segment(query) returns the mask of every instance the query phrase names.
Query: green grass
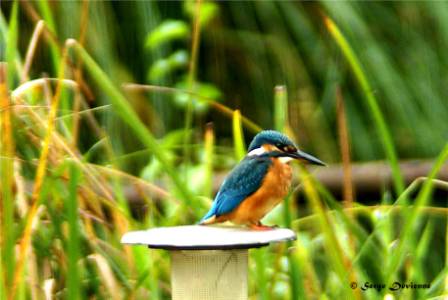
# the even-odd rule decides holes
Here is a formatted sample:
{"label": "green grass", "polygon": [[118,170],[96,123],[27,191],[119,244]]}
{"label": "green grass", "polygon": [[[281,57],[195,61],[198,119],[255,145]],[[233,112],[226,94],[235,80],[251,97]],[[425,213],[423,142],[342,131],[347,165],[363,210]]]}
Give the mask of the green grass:
{"label": "green grass", "polygon": [[404,185],[402,176],[399,167],[396,151],[388,128],[375,96],[374,96],[372,88],[358,59],[350,45],[335,23],[330,19],[326,17],[325,22],[328,29],[341,49],[341,50],[348,61],[363,91],[377,131],[380,137],[392,170],[394,181],[395,190],[399,195],[404,189]]}
{"label": "green grass", "polygon": [[[248,142],[261,128],[273,128],[289,135],[305,150],[332,164],[341,162],[337,129],[336,90],[340,87],[345,107],[353,161],[386,159],[393,173],[393,190],[385,187],[376,203],[366,205],[362,190],[349,208],[312,177],[314,172],[293,164],[294,175],[302,180],[280,208],[273,211],[265,222],[293,228],[297,233],[297,241],[250,251],[249,299],[384,299],[388,293],[396,299],[427,299],[447,296],[447,208],[433,192],[435,186],[443,187],[448,184],[434,180],[448,158],[447,140],[445,71],[447,64],[448,29],[445,13],[447,3],[369,3],[221,2],[217,3],[121,2],[17,2],[1,3],[0,28],[0,60],[8,64],[7,81],[0,82],[1,176],[0,299],[41,299],[47,297],[77,299],[170,299],[169,253],[120,245],[120,237],[129,230],[197,223],[213,200],[217,175],[226,173],[245,155]],[[426,158],[435,161],[428,178],[404,184],[398,161],[411,158]],[[158,36],[159,42],[146,48],[147,37],[165,20],[173,20],[189,33],[177,38]],[[387,289],[363,291],[359,289],[365,282],[390,284],[395,281],[432,284],[430,289],[408,289],[392,292]],[[189,54],[188,65],[175,60],[156,81],[146,76],[154,65],[173,60],[179,52]],[[36,45],[29,45],[37,20],[44,20],[46,26]],[[29,82],[20,83],[26,63],[30,63]],[[27,51],[35,51],[33,61],[25,62]],[[66,11],[73,11],[73,22],[68,25]],[[351,289],[350,282],[358,283],[358,289]]]}
{"label": "green grass", "polygon": [[80,276],[77,265],[81,253],[80,249],[79,240],[78,208],[77,193],[77,187],[80,183],[79,172],[75,165],[71,164],[69,172],[70,176],[69,189],[69,196],[65,204],[69,228],[69,234],[67,255],[69,260],[67,270],[67,294],[69,299],[80,299],[80,295],[83,294],[81,285],[80,284]]}
{"label": "green grass", "polygon": [[[288,98],[286,86],[276,86],[274,94],[274,118],[275,130],[282,132],[287,134],[288,122]],[[290,293],[290,297],[293,299],[302,299],[305,297],[304,288],[301,270],[299,263],[297,260],[295,251],[292,251],[287,254],[288,261]],[[296,206],[292,204],[292,194],[289,194],[284,200],[283,205],[283,226],[290,228],[292,224],[292,221],[296,216],[295,212]],[[289,248],[293,246],[293,242],[287,242],[287,247]]]}

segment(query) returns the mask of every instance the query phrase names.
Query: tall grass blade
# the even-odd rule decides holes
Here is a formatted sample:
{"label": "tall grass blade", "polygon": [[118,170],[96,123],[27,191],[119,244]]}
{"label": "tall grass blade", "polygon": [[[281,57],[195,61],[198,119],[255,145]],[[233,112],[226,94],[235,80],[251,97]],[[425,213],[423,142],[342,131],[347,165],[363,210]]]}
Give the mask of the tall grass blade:
{"label": "tall grass blade", "polygon": [[[276,86],[274,90],[274,120],[275,130],[280,132],[285,133],[288,123],[288,98],[286,86]],[[291,194],[284,198],[283,207],[284,226],[289,227],[291,226],[292,219],[291,212],[292,208],[290,202]],[[288,244],[291,246],[291,243]]]}
{"label": "tall grass blade", "polygon": [[348,134],[347,119],[345,109],[345,105],[342,94],[342,91],[338,87],[336,94],[336,99],[338,130],[339,139],[342,157],[343,166],[344,182],[343,188],[344,196],[344,202],[346,207],[349,208],[353,206],[354,196],[354,189],[352,181],[351,168],[351,156],[349,136]]}
{"label": "tall grass blade", "polygon": [[[445,266],[435,277],[430,284],[430,288],[425,292],[425,299],[430,299],[431,296],[433,296],[440,291],[439,294],[445,295],[447,294],[446,290],[446,283],[448,276],[448,265],[445,265]],[[440,299],[440,297],[435,297],[435,299]]]}
{"label": "tall grass blade", "polygon": [[7,63],[0,63],[0,154],[0,182],[1,208],[0,213],[1,235],[0,240],[1,244],[0,269],[0,287],[6,295],[6,287],[10,286],[12,282],[12,274],[14,273],[15,261],[14,249],[15,243],[14,217],[13,176],[14,173],[13,164],[15,154],[12,127],[11,104],[8,92],[7,73]]}
{"label": "tall grass blade", "polygon": [[235,157],[237,161],[239,161],[244,158],[244,157],[246,153],[246,148],[244,140],[244,138],[242,130],[241,118],[241,114],[239,110],[235,110],[233,114],[232,124],[233,132],[234,149],[235,153]]}
{"label": "tall grass blade", "polygon": [[132,288],[132,293],[134,293],[143,283],[145,287],[150,291],[151,299],[161,299],[160,277],[160,267],[156,258],[157,257],[154,252],[154,250],[149,250],[153,253],[148,253],[148,249],[146,249],[143,247],[133,247],[133,252],[135,259],[140,263],[136,265],[138,276],[135,284]]}
{"label": "tall grass blade", "polygon": [[[372,261],[376,261],[378,253],[381,253],[381,247],[373,238],[373,233],[369,236],[364,228],[352,217],[366,209],[373,210],[373,208],[371,207],[343,208],[343,207],[322,184],[317,181],[313,181],[317,190],[331,210],[327,213],[335,216],[334,220],[342,223],[347,234],[352,238],[353,248],[348,251],[350,260],[345,257],[344,263],[346,268],[351,272],[346,280],[354,281],[361,280],[362,278],[370,282],[375,282],[375,280],[367,271],[362,263],[363,259],[367,259]],[[375,270],[378,274],[380,269],[373,265],[372,265],[368,271]],[[354,290],[355,298],[359,299],[359,290]],[[304,221],[309,217],[307,217],[300,219],[298,223]],[[360,250],[353,245],[363,245]],[[310,217],[315,218],[319,218],[319,216],[315,214]]]}
{"label": "tall grass blade", "polygon": [[98,65],[85,50],[85,49],[74,40],[70,40],[68,43],[76,52],[83,61],[87,69],[95,80],[96,82],[109,97],[109,99],[114,106],[119,117],[130,126],[130,127],[141,140],[151,151],[164,167],[164,168],[173,181],[178,191],[180,192],[187,204],[191,205],[195,200],[188,188],[180,178],[178,174],[170,164],[164,152],[159,149],[157,141],[141,121],[121,92],[116,88],[107,76]]}
{"label": "tall grass blade", "polygon": [[[37,1],[37,5],[43,18],[48,28],[52,35],[52,37],[56,37],[57,33],[55,23],[52,12],[50,8],[49,1],[45,0]],[[59,74],[59,68],[60,68],[59,64],[61,57],[60,50],[54,38],[50,38],[48,41],[50,45],[51,59],[52,59],[53,67],[54,74]]]}
{"label": "tall grass blade", "polygon": [[433,184],[432,179],[434,179],[447,159],[448,159],[448,144],[447,144],[438,157],[427,179],[418,195],[416,200],[413,206],[410,210],[405,219],[405,223],[402,228],[399,240],[397,245],[389,260],[386,270],[386,284],[390,284],[394,278],[399,267],[406,253],[408,245],[413,233],[415,224],[416,225],[420,215],[419,213],[421,208],[427,205],[433,189]]}
{"label": "tall grass blade", "polygon": [[[350,144],[347,125],[347,119],[345,109],[345,105],[341,89],[337,87],[336,94],[336,106],[337,122],[339,141],[340,150],[342,158],[343,172],[343,193],[344,207],[349,208],[353,207],[354,197],[354,190],[352,182],[351,165],[351,161]],[[351,251],[354,252],[355,246],[353,237],[350,231],[348,231],[348,243]],[[357,281],[355,273],[351,270],[350,275],[350,282],[355,282]],[[345,258],[345,263],[349,269],[354,270],[351,266],[351,261]],[[356,290],[357,298],[360,298],[359,290]]]}
{"label": "tall grass blade", "polygon": [[402,193],[404,189],[404,183],[399,166],[396,152],[394,146],[393,141],[384,118],[366,75],[358,58],[345,37],[334,22],[329,17],[325,17],[325,23],[329,31],[337,43],[348,62],[354,74],[360,85],[365,97],[367,104],[372,115],[377,132],[381,140],[387,157],[391,166],[395,191],[398,194]]}
{"label": "tall grass blade", "polygon": [[[45,136],[42,145],[39,161],[37,168],[33,190],[31,198],[32,200],[32,205],[28,213],[19,248],[20,248],[19,255],[17,262],[17,266],[15,269],[11,293],[9,296],[9,300],[14,300],[17,287],[21,284],[22,274],[27,258],[29,248],[31,241],[33,228],[33,224],[38,212],[39,202],[41,194],[41,189],[45,179],[46,174],[50,144],[52,140],[53,132],[55,129],[55,120],[57,116],[58,109],[62,87],[62,81],[60,80],[57,85],[56,92],[52,100],[47,125]],[[65,50],[61,64],[59,78],[62,79],[64,73],[65,61],[67,52]]]}
{"label": "tall grass blade", "polygon": [[[291,299],[307,299],[305,291],[305,275],[304,277],[305,269],[305,263],[304,254],[300,252],[305,250],[298,245],[298,240],[294,243],[288,243],[288,253],[290,284],[291,286],[290,291],[291,295]],[[317,280],[316,282],[312,282],[313,284],[317,284]]]}
{"label": "tall grass blade", "polygon": [[[196,0],[195,7],[195,11],[193,21],[193,32],[192,37],[191,56],[189,64],[188,77],[188,87],[190,91],[194,91],[195,87],[196,77],[197,59],[199,50],[200,34],[201,0]],[[188,99],[185,115],[185,131],[186,133],[184,141],[184,158],[187,168],[190,159],[189,134],[193,121],[193,106],[192,99],[190,96]]]}
{"label": "tall grass blade", "polygon": [[68,252],[67,284],[68,299],[72,300],[81,299],[82,291],[80,281],[80,275],[78,271],[78,260],[80,257],[80,236],[78,218],[78,199],[77,188],[80,182],[80,172],[74,164],[69,164],[69,171],[70,177],[69,186],[69,195],[67,198],[65,203],[68,220],[69,229]]}
{"label": "tall grass blade", "polygon": [[39,40],[40,37],[44,29],[44,23],[41,19],[36,25],[30,42],[26,53],[25,60],[21,76],[21,80],[20,81],[22,85],[24,82],[29,80],[29,74],[36,50]]}
{"label": "tall grass blade", "polygon": [[[288,98],[286,86],[276,86],[274,90],[274,118],[275,130],[285,133],[288,123]],[[289,251],[287,255],[289,264],[288,263],[290,279],[289,280],[291,292],[291,297],[294,299],[304,299],[303,275],[301,273],[299,260],[297,257],[296,250],[292,251]],[[295,210],[295,206],[291,204],[292,193],[291,193],[283,199],[283,222],[285,227],[290,228],[291,226],[293,217],[291,212]],[[287,242],[288,249],[293,246],[293,242]]]}
{"label": "tall grass blade", "polygon": [[267,249],[265,248],[255,249],[253,255],[255,261],[256,271],[256,281],[255,279],[258,295],[257,299],[264,300],[268,300],[271,298],[269,294],[269,287],[268,289],[269,284],[266,271],[267,269],[266,261],[268,256]]}
{"label": "tall grass blade", "polygon": [[[414,282],[429,282],[429,277],[428,279],[426,275],[424,262],[426,257],[430,257],[430,253],[431,249],[430,247],[430,243],[434,236],[434,232],[435,228],[433,219],[430,219],[424,229],[422,236],[419,241],[416,248],[415,253],[415,258],[411,267],[408,278],[409,278]],[[415,293],[421,298],[423,293],[422,291],[416,290]]]}
{"label": "tall grass blade", "polygon": [[6,58],[6,62],[8,63],[7,77],[6,83],[7,82],[9,90],[12,90],[15,85],[15,80],[17,75],[16,60],[17,49],[18,37],[18,25],[19,27],[18,18],[18,1],[14,1],[10,18],[8,29],[7,41],[6,46],[5,54]]}
{"label": "tall grass blade", "polygon": [[119,289],[118,283],[117,283],[112,270],[107,261],[101,254],[96,253],[88,256],[89,259],[95,262],[99,272],[98,272],[101,279],[105,288],[107,289],[108,293],[108,298],[115,300],[121,299]]}
{"label": "tall grass blade", "polygon": [[288,121],[288,98],[286,86],[276,86],[274,90],[274,125],[276,131],[285,132]]}
{"label": "tall grass blade", "polygon": [[329,217],[326,213],[310,175],[304,168],[302,168],[301,177],[304,187],[305,193],[310,203],[313,210],[319,218],[319,223],[325,239],[324,243],[327,256],[332,268],[336,273],[342,286],[341,292],[346,299],[353,299],[354,297],[353,291],[346,284],[349,273],[345,268],[344,260],[344,256],[335,234],[333,227],[330,223]]}

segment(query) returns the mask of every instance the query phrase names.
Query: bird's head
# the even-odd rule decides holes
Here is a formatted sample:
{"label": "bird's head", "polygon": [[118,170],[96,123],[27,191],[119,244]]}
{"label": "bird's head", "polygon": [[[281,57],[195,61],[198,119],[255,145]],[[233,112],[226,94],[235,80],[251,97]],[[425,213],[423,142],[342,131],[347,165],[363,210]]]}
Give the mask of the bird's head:
{"label": "bird's head", "polygon": [[250,144],[248,150],[248,156],[268,155],[268,156],[280,158],[282,161],[287,162],[295,159],[305,163],[325,166],[325,163],[315,157],[300,150],[298,148],[287,136],[277,131],[270,130],[262,131],[256,135]]}

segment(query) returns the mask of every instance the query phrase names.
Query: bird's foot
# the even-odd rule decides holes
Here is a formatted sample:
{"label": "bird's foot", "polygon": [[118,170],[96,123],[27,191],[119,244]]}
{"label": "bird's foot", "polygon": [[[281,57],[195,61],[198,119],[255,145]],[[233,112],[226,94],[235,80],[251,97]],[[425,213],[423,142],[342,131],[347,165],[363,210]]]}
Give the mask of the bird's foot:
{"label": "bird's foot", "polygon": [[255,224],[250,224],[249,227],[254,230],[259,231],[265,231],[272,230],[279,227],[277,225],[271,226],[264,225],[260,222]]}

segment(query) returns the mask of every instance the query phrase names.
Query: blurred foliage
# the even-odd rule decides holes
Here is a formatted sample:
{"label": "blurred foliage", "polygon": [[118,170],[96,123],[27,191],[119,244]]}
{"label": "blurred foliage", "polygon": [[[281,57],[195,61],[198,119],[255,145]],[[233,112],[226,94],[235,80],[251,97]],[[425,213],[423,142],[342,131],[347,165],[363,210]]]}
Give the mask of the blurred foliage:
{"label": "blurred foliage", "polygon": [[[395,191],[385,190],[376,207],[362,206],[362,198],[349,205],[342,205],[302,167],[293,166],[301,178],[307,206],[298,208],[292,195],[266,218],[269,223],[289,225],[298,232],[298,242],[253,251],[250,263],[250,297],[265,299],[391,299],[424,299],[447,296],[447,207],[431,207],[433,183],[446,187],[446,183],[433,180],[448,156],[447,142],[448,84],[445,72],[448,66],[448,4],[444,2],[310,2],[116,1],[44,1],[1,1],[0,30],[0,95],[0,202],[0,299],[89,299],[169,299],[169,259],[166,252],[121,246],[120,238],[127,230],[196,223],[207,210],[213,196],[212,179],[218,171],[228,171],[244,155],[245,146],[258,128],[274,128],[288,134],[309,152],[330,163],[341,162],[338,144],[349,143],[354,161],[387,159],[395,173]],[[429,180],[418,180],[404,188],[395,160],[410,158],[436,158]],[[396,292],[350,290],[350,282],[367,283],[431,283],[431,289],[407,289]],[[337,133],[336,90],[343,94],[350,140],[340,141]]]}
{"label": "blurred foliage", "polygon": [[184,21],[176,20],[168,20],[164,21],[148,35],[146,41],[145,45],[150,48],[154,48],[168,41],[179,39],[187,39],[190,35],[190,29],[188,25]]}

